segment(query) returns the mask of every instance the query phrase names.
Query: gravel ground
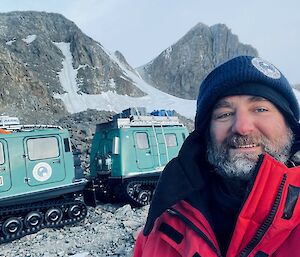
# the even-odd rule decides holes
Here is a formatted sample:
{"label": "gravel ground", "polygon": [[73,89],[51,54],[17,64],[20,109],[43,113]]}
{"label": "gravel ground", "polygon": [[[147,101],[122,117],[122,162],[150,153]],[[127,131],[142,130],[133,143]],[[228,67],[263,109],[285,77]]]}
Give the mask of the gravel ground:
{"label": "gravel ground", "polygon": [[77,224],[58,229],[44,229],[35,234],[29,235],[9,243],[0,245],[0,257],[37,257],[41,256],[46,257],[66,256],[81,257],[107,257],[132,257],[136,237],[141,229],[145,222],[148,210],[148,206],[140,208],[133,208],[129,205],[122,206],[114,204],[99,205],[95,208],[89,207],[88,215],[85,220]]}

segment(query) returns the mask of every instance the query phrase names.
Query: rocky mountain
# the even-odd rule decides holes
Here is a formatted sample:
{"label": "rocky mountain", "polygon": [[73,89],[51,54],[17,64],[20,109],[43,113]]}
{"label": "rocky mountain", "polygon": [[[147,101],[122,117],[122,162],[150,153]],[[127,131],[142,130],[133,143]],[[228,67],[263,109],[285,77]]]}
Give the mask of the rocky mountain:
{"label": "rocky mountain", "polygon": [[[61,117],[67,114],[64,104],[61,100],[53,98],[53,94],[63,94],[64,90],[61,85],[58,74],[62,68],[62,63],[65,57],[56,43],[64,42],[69,44],[73,62],[73,67],[77,72],[78,93],[97,94],[108,91],[116,92],[117,94],[133,96],[141,96],[145,95],[124,72],[117,62],[111,58],[99,43],[82,33],[76,25],[59,14],[29,11],[29,12],[0,13],[0,113],[19,115],[25,122],[37,122],[43,120],[47,121],[56,120],[52,117]],[[118,58],[123,58],[120,53]],[[127,63],[124,57],[123,62]]]}
{"label": "rocky mountain", "polygon": [[[132,68],[121,52],[110,53],[99,43],[87,36],[71,21],[59,14],[42,12],[27,11],[21,12],[0,13],[0,114],[19,116],[22,122],[31,123],[57,123],[59,119],[69,115],[68,102],[72,107],[81,106],[79,111],[91,108],[106,108],[107,112],[113,110],[112,104],[117,105],[122,103],[119,98],[109,99],[112,94],[133,97],[140,100],[139,104],[146,102],[140,98],[149,94],[150,90],[145,90],[145,84],[149,87],[153,86],[160,90],[177,97],[189,99],[195,99],[198,91],[199,83],[209,71],[219,63],[238,54],[246,54],[257,55],[257,51],[250,46],[239,43],[237,36],[232,34],[226,26],[220,24],[210,27],[200,23],[190,30],[184,37],[164,51],[151,62],[136,70]],[[87,106],[91,98],[81,98],[80,95],[87,96],[98,96],[106,92],[109,93],[101,98],[97,98],[98,103],[104,101],[101,106]],[[65,72],[69,68],[68,78],[60,75]],[[152,101],[151,97],[156,97],[159,91],[153,94],[148,101],[148,105]],[[77,84],[71,85],[67,90],[65,84]],[[78,108],[72,108],[73,112],[77,112]],[[68,66],[64,65],[69,61]]]}
{"label": "rocky mountain", "polygon": [[237,35],[232,34],[231,30],[224,24],[218,24],[210,27],[204,24],[200,23],[195,26],[177,42],[165,50],[157,57],[147,64],[137,69],[144,80],[163,91],[178,97],[189,99],[196,99],[200,83],[209,72],[217,65],[231,58],[241,54],[248,55],[257,56],[259,52],[251,46],[240,43]]}

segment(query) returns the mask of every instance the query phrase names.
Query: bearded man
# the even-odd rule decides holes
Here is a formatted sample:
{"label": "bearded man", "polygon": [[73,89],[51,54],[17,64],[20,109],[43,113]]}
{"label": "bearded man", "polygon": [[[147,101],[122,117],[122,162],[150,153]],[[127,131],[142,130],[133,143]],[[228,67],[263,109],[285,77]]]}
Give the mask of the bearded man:
{"label": "bearded man", "polygon": [[199,92],[195,122],[195,129],[185,141],[179,153],[178,157],[169,162],[162,173],[150,207],[145,227],[138,237],[134,252],[134,257],[198,257],[223,256],[232,257],[236,256],[275,257],[300,256],[300,201],[298,201],[300,189],[300,168],[297,168],[300,130],[299,121],[299,106],[291,86],[281,72],[270,63],[259,58],[247,56],[239,56],[220,65],[211,72],[202,83]]}

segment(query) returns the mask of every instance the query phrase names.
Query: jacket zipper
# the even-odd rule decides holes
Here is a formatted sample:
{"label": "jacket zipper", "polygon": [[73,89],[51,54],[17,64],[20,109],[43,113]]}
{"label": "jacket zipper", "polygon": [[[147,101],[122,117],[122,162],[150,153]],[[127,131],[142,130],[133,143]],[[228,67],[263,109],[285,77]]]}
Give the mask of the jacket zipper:
{"label": "jacket zipper", "polygon": [[218,257],[222,257],[222,256],[211,240],[191,221],[181,213],[177,210],[173,208],[170,208],[166,211],[170,214],[177,217],[182,221],[191,229],[203,239],[210,247],[216,254]]}
{"label": "jacket zipper", "polygon": [[279,188],[274,202],[272,206],[271,210],[263,224],[260,226],[255,235],[248,244],[243,250],[240,255],[240,257],[244,257],[248,256],[261,240],[264,235],[267,231],[272,223],[278,210],[278,209],[282,195],[283,189],[287,178],[287,174],[284,174],[284,175]]}

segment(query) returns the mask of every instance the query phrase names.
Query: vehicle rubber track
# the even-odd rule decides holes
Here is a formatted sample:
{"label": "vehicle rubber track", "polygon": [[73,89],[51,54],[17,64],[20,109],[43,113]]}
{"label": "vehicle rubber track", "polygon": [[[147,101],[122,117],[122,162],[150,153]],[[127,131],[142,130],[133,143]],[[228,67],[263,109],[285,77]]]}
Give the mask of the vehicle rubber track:
{"label": "vehicle rubber track", "polygon": [[76,223],[84,219],[87,214],[87,207],[83,202],[70,198],[65,199],[59,199],[20,205],[0,208],[0,244],[3,243],[9,242],[27,235],[35,233],[44,228],[55,228]]}
{"label": "vehicle rubber track", "polygon": [[124,184],[125,190],[128,199],[133,205],[138,206],[143,206],[147,205],[151,202],[153,194],[157,184],[157,179],[147,179],[143,180],[139,179],[138,180],[134,179],[129,179],[131,180],[127,180]]}

